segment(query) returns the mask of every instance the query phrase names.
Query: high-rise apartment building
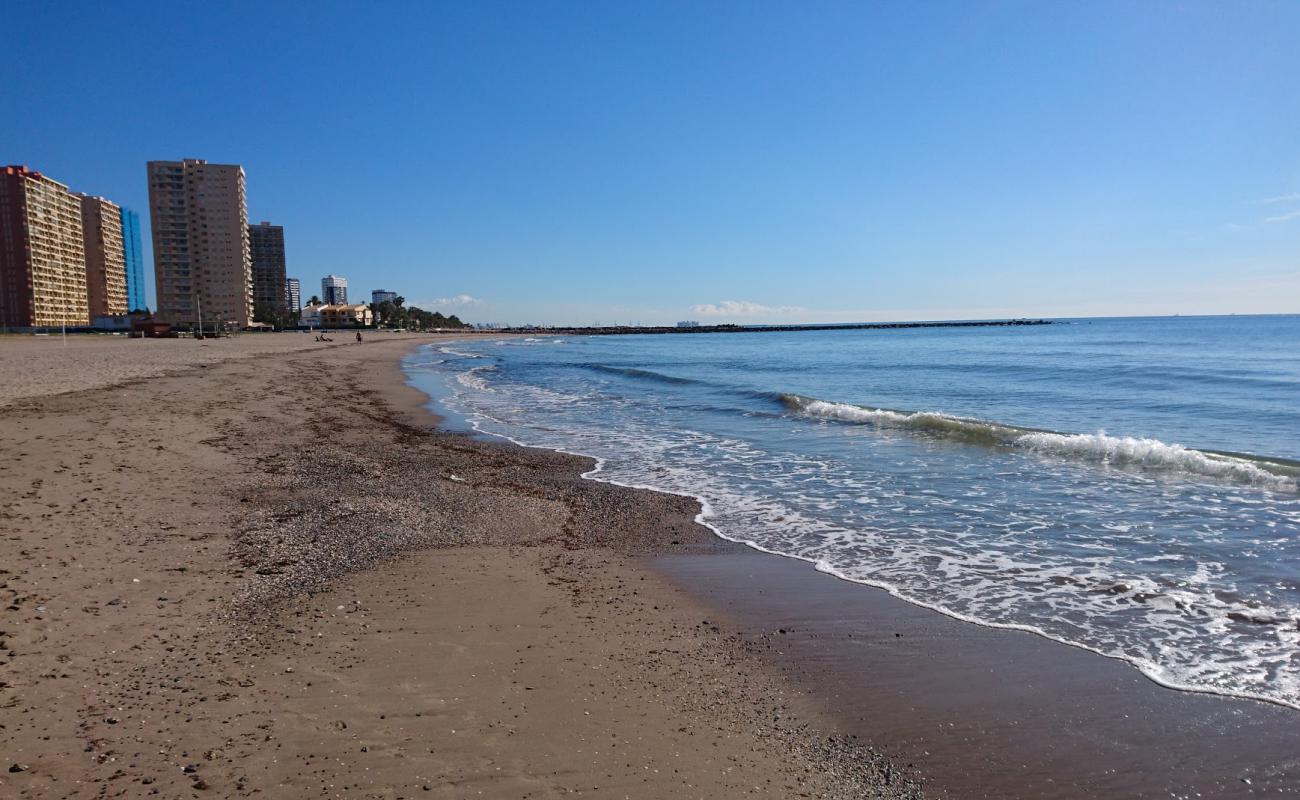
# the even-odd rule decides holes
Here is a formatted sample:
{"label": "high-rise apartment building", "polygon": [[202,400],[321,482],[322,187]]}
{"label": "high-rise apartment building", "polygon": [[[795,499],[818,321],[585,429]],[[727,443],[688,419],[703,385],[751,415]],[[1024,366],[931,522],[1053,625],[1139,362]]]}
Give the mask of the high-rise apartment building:
{"label": "high-rise apartment building", "polygon": [[128,310],[125,256],[124,251],[121,208],[105,198],[79,194],[85,257],[84,263],[90,318],[125,314]]}
{"label": "high-rise apartment building", "polygon": [[286,286],[289,305],[289,311],[292,315],[297,313],[302,309],[300,282],[298,278],[286,278]]}
{"label": "high-rise apartment building", "polygon": [[86,270],[80,200],[62,184],[24,166],[8,166],[0,169],[0,328],[27,327],[84,326],[90,323],[87,299]]}
{"label": "high-rise apartment building", "polygon": [[380,289],[372,291],[372,304],[377,305],[386,302],[394,302],[398,296],[396,292]]}
{"label": "high-rise apartment building", "polygon": [[144,259],[141,241],[139,214],[124,207],[121,210],[121,221],[128,311],[140,310],[147,307],[144,282]]}
{"label": "high-rise apartment building", "polygon": [[254,306],[262,307],[277,315],[287,313],[289,306],[287,291],[286,266],[283,227],[263,221],[259,225],[248,225],[253,287]]}
{"label": "high-rise apartment building", "polygon": [[328,275],[321,280],[322,292],[321,299],[325,305],[340,305],[347,304],[347,280],[340,276]]}
{"label": "high-rise apartment building", "polygon": [[180,161],[148,161],[148,172],[158,318],[174,324],[197,325],[201,315],[203,328],[248,326],[252,321],[253,299],[244,171],[239,165],[208,164],[205,160],[187,159]]}

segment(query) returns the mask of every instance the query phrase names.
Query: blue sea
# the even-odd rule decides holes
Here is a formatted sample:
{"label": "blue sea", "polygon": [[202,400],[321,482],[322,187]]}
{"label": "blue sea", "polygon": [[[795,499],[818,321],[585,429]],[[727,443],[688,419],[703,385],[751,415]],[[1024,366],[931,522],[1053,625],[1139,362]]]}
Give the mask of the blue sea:
{"label": "blue sea", "polygon": [[595,479],[692,495],[703,502],[702,520],[727,539],[815,564],[818,569],[974,623],[1026,630],[1127,662],[1168,687],[1300,704],[1300,316],[1067,319],[1048,326],[669,335],[490,337],[424,348],[405,363],[413,382],[436,398],[441,412],[484,434],[597,458]]}

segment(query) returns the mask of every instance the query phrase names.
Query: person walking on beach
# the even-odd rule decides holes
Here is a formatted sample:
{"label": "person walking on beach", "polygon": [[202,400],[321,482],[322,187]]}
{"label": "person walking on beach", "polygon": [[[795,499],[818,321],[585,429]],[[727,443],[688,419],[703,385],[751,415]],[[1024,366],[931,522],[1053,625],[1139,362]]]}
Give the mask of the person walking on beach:
{"label": "person walking on beach", "polygon": [[356,333],[356,339],[357,343],[362,343],[362,334],[359,330]]}

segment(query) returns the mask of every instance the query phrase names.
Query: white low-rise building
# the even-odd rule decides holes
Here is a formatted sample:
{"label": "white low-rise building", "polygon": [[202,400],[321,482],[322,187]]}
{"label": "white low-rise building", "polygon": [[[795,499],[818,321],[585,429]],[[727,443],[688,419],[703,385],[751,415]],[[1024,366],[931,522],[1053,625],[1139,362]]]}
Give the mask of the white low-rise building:
{"label": "white low-rise building", "polygon": [[300,325],[312,327],[320,327],[320,313],[321,305],[308,304],[301,309],[299,318],[300,320]]}

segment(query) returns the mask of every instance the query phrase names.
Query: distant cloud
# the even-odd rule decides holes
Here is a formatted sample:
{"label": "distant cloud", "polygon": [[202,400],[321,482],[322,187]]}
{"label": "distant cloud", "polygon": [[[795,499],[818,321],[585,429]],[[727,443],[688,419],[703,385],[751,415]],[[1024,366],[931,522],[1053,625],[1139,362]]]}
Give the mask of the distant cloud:
{"label": "distant cloud", "polygon": [[[1255,205],[1269,206],[1280,205],[1293,205],[1300,204],[1300,192],[1289,193],[1266,198],[1255,201]],[[1292,209],[1263,219],[1263,223],[1280,223],[1300,218],[1300,209]]]}
{"label": "distant cloud", "polygon": [[1300,218],[1300,209],[1298,209],[1275,216],[1266,218],[1263,222],[1270,223],[1278,223]]}
{"label": "distant cloud", "polygon": [[725,300],[718,303],[698,304],[691,307],[692,312],[705,316],[750,316],[768,314],[794,314],[805,313],[806,309],[796,306],[782,306],[774,307],[748,301]]}
{"label": "distant cloud", "polygon": [[481,304],[481,300],[466,294],[461,294],[450,297],[439,298],[428,301],[428,304],[434,306],[472,306]]}
{"label": "distant cloud", "polygon": [[1296,202],[1300,202],[1300,191],[1263,199],[1256,202],[1256,204],[1263,205],[1279,204]]}

